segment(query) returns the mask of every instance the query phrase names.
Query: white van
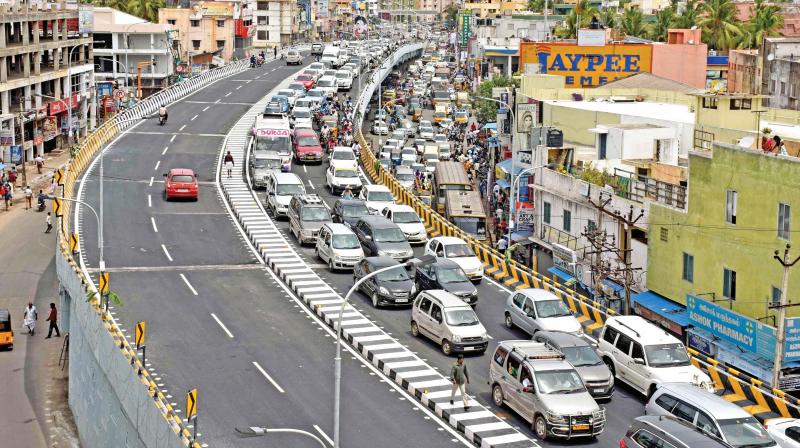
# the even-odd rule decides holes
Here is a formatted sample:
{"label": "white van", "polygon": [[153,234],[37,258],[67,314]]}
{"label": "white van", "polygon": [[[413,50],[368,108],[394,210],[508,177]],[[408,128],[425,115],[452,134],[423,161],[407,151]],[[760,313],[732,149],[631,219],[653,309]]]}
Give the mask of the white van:
{"label": "white van", "polygon": [[315,250],[315,255],[327,263],[330,271],[338,269],[352,269],[360,261],[364,258],[364,252],[357,237],[352,230],[344,224],[338,223],[326,223],[320,228],[317,238]]}
{"label": "white van", "polygon": [[295,173],[272,173],[266,183],[266,194],[267,206],[272,212],[275,217],[283,216],[287,216],[290,202],[294,195],[305,195],[306,193],[304,185],[301,179]]}
{"label": "white van", "polygon": [[440,345],[443,353],[448,356],[455,352],[477,352],[482,353],[488,348],[488,334],[470,305],[466,304],[461,298],[443,290],[426,290],[419,293],[413,304],[410,326],[412,335],[416,337],[420,335],[424,335]]}
{"label": "white van", "polygon": [[333,46],[327,46],[324,50],[320,62],[326,62],[337,68],[343,64],[340,58],[341,51],[339,47]]}

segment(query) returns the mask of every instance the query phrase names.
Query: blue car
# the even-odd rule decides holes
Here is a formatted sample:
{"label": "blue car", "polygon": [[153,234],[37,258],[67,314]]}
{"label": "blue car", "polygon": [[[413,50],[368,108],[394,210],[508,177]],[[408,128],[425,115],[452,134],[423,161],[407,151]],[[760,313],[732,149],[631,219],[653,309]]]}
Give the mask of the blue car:
{"label": "blue car", "polygon": [[283,95],[274,95],[270,100],[270,102],[277,102],[280,104],[282,112],[288,114],[289,112],[289,100],[287,96]]}

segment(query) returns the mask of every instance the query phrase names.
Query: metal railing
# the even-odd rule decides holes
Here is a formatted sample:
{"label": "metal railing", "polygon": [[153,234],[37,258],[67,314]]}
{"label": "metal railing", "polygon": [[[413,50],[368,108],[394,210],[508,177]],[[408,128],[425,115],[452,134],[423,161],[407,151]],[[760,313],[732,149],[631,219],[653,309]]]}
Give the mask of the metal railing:
{"label": "metal railing", "polygon": [[614,168],[614,176],[618,182],[614,192],[620,197],[642,203],[646,201],[652,201],[672,206],[681,209],[685,209],[686,205],[687,191],[686,187],[662,181],[646,176],[641,175],[625,170]]}

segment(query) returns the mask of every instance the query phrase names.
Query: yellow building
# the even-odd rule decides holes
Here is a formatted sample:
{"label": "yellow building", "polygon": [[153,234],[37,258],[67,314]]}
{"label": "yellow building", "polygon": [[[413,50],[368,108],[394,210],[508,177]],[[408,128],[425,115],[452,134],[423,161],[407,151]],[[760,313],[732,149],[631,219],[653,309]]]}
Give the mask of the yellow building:
{"label": "yellow building", "polygon": [[527,1],[519,0],[496,0],[492,1],[478,1],[464,2],[462,10],[473,10],[474,15],[481,18],[507,13],[512,13],[527,10]]}
{"label": "yellow building", "polygon": [[159,23],[172,25],[173,29],[177,30],[182,52],[181,57],[188,61],[190,53],[198,63],[207,63],[212,61],[210,55],[221,57],[225,62],[231,61],[234,51],[235,36],[234,7],[234,2],[199,2],[191,8],[159,8]]}

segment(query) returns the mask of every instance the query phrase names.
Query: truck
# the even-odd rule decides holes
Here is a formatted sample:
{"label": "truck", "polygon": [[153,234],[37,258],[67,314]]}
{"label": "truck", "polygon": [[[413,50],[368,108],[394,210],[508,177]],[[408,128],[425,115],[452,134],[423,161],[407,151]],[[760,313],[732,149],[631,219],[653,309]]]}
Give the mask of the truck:
{"label": "truck", "polygon": [[280,157],[282,165],[281,170],[285,172],[291,171],[292,150],[291,131],[289,119],[285,115],[265,114],[260,114],[256,116],[251,132],[252,136],[251,141],[251,152],[260,152],[275,153]]}

